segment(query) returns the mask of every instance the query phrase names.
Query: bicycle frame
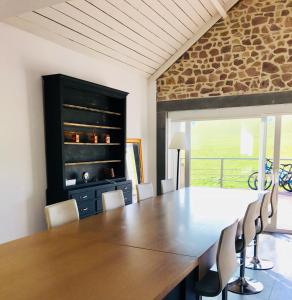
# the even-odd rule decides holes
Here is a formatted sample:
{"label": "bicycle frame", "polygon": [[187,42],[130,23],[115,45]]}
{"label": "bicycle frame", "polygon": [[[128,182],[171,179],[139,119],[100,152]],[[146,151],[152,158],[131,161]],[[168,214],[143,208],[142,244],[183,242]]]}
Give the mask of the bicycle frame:
{"label": "bicycle frame", "polygon": [[[280,164],[278,179],[279,181],[279,185],[282,186],[286,184],[292,184],[292,164]],[[265,168],[265,174],[272,174],[273,172],[273,164],[272,160],[268,159],[266,159]],[[284,169],[287,167],[289,167],[289,169]]]}
{"label": "bicycle frame", "polygon": [[[292,166],[291,164],[285,165],[286,164],[281,164],[281,166],[279,170],[279,185],[287,184],[292,184]],[[287,170],[286,171],[285,167],[289,166],[289,169]]]}

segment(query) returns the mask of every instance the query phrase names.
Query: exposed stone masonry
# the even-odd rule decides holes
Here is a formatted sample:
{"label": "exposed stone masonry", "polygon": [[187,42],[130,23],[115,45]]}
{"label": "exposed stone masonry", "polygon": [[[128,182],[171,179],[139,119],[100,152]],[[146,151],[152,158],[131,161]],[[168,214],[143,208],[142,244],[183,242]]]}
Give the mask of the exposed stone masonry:
{"label": "exposed stone masonry", "polygon": [[157,80],[157,101],[199,98],[203,97],[270,92],[292,90],[292,0],[242,0],[228,12],[228,16],[225,20],[221,19]]}

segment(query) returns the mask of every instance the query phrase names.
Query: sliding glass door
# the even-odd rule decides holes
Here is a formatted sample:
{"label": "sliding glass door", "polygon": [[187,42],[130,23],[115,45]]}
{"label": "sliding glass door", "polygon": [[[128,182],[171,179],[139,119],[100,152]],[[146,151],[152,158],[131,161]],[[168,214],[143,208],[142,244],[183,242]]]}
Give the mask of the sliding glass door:
{"label": "sliding glass door", "polygon": [[281,117],[281,135],[279,159],[280,160],[279,173],[278,177],[279,179],[278,204],[278,209],[276,227],[281,230],[292,230],[292,164],[292,115],[285,115]]}

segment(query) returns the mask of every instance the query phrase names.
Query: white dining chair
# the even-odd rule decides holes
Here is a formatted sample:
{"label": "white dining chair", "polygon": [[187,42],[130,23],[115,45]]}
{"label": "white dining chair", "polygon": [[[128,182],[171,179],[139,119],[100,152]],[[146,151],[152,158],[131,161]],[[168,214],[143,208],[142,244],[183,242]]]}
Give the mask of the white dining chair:
{"label": "white dining chair", "polygon": [[163,179],[165,180],[161,180],[161,188],[162,194],[165,194],[166,193],[175,191],[175,187],[173,179]]}
{"label": "white dining chair", "polygon": [[138,184],[137,187],[138,202],[139,202],[146,199],[150,198],[154,196],[154,192],[152,183],[144,183],[142,184]]}
{"label": "white dining chair", "polygon": [[237,260],[234,241],[235,241],[238,222],[237,219],[234,223],[222,230],[219,241],[217,251],[216,259],[217,271],[210,269],[206,273],[199,281],[195,282],[194,288],[196,295],[195,300],[202,300],[202,296],[209,297],[215,297],[222,293],[222,300],[228,300],[228,295],[227,284],[233,274],[237,268]]}
{"label": "white dining chair", "polygon": [[268,216],[270,220],[277,212],[277,193],[279,188],[279,184],[278,183],[274,183],[271,190],[270,199],[269,216]]}
{"label": "white dining chair", "polygon": [[75,199],[70,199],[72,200],[68,200],[53,204],[45,207],[45,215],[48,229],[50,229],[64,224],[78,220],[79,220],[79,213],[76,201]]}
{"label": "white dining chair", "polygon": [[102,202],[103,210],[106,211],[121,207],[125,206],[125,202],[124,197],[122,190],[116,190],[114,191],[106,192],[102,194]]}
{"label": "white dining chair", "polygon": [[248,262],[247,263],[246,268],[256,270],[267,270],[271,269],[275,266],[274,265],[272,261],[266,259],[262,259],[258,257],[259,247],[259,235],[263,233],[268,225],[269,223],[269,217],[271,214],[271,212],[269,212],[269,205],[274,206],[272,203],[272,197],[275,196],[275,185],[273,185],[272,191],[271,193],[266,191],[260,194],[261,198],[260,216],[259,217],[256,221],[256,235],[253,242],[253,255],[252,259]]}
{"label": "white dining chair", "polygon": [[241,229],[237,231],[243,233],[236,238],[235,243],[236,253],[240,253],[240,276],[228,284],[228,291],[238,294],[245,295],[249,295],[256,294],[262,291],[264,287],[262,283],[256,280],[245,277],[246,250],[248,246],[254,238],[256,234],[256,221],[259,215],[261,199],[251,202],[248,206],[243,219],[239,224],[239,226]]}

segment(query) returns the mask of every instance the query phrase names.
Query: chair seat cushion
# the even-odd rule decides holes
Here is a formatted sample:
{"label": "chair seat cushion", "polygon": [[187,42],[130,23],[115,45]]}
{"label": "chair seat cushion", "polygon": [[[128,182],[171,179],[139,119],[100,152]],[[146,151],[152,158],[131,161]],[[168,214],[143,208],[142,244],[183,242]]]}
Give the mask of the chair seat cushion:
{"label": "chair seat cushion", "polygon": [[194,286],[195,292],[199,295],[200,295],[208,297],[214,297],[220,294],[221,290],[220,289],[219,278],[219,274],[215,271],[209,270],[205,276],[199,281],[195,283],[195,288]]}
{"label": "chair seat cushion", "polygon": [[235,242],[236,253],[239,253],[243,251],[244,247],[244,242],[243,238],[237,238]]}

